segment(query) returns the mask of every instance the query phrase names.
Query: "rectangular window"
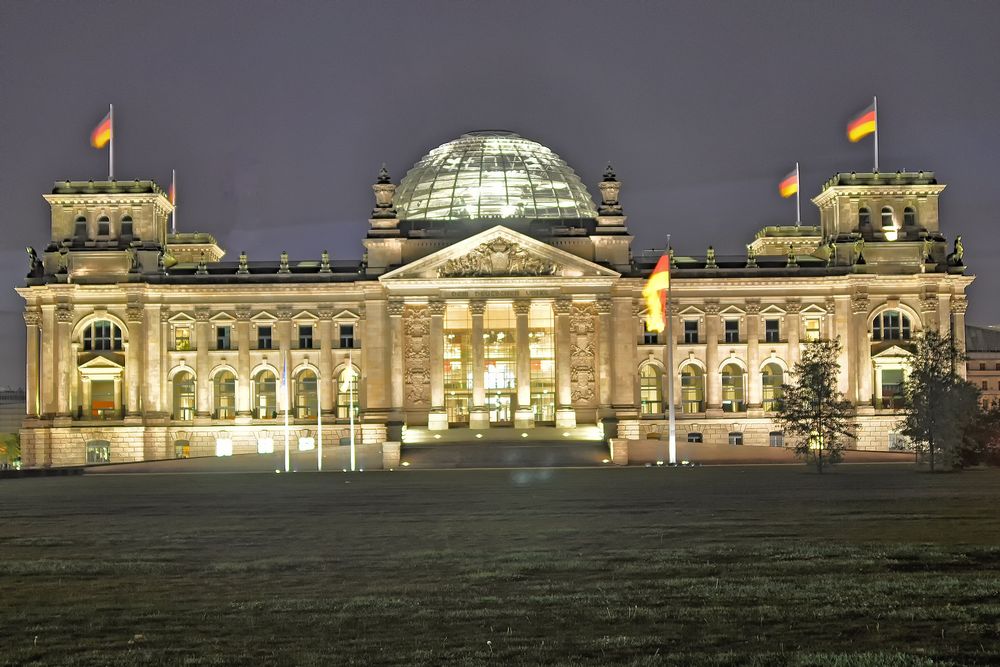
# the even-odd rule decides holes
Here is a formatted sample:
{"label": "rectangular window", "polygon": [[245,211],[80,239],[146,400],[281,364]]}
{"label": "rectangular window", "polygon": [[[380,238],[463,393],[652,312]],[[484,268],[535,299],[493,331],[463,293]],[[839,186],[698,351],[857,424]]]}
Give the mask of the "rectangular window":
{"label": "rectangular window", "polygon": [[820,340],[820,318],[811,317],[805,319],[805,337],[806,341],[813,342]]}
{"label": "rectangular window", "polygon": [[733,319],[727,319],[725,322],[725,343],[739,343],[739,320]]}
{"label": "rectangular window", "polygon": [[883,369],[881,372],[881,407],[885,409],[898,409],[902,407],[903,401],[903,395],[902,391],[903,387],[904,374],[902,369]]}
{"label": "rectangular window", "polygon": [[765,342],[772,343],[776,343],[780,342],[780,321],[777,319],[767,319],[765,322]]}
{"label": "rectangular window", "polygon": [[730,432],[728,437],[729,445],[743,445],[743,432]]}
{"label": "rectangular window", "polygon": [[986,364],[984,363],[980,363],[979,366],[979,370],[981,371],[985,371],[986,369]]}
{"label": "rectangular window", "polygon": [[689,344],[695,344],[699,342],[698,328],[698,324],[697,320],[684,320],[684,343]]}
{"label": "rectangular window", "polygon": [[1000,371],[1000,363],[997,363],[995,367],[995,370]]}
{"label": "rectangular window", "polygon": [[784,447],[784,441],[783,432],[779,431],[773,431],[769,433],[769,446],[781,448]]}
{"label": "rectangular window", "polygon": [[703,438],[702,433],[698,432],[689,432],[687,435],[687,443],[703,443]]}
{"label": "rectangular window", "polygon": [[216,350],[231,350],[231,327],[227,325],[224,326],[218,326],[216,329]]}
{"label": "rectangular window", "polygon": [[257,331],[257,349],[264,350],[268,350],[272,349],[272,326],[258,326]]}
{"label": "rectangular window", "polygon": [[174,334],[174,349],[178,351],[187,351],[191,350],[191,330],[187,327],[176,327]]}
{"label": "rectangular window", "polygon": [[899,433],[888,433],[888,449],[894,451],[908,451],[912,450],[912,444],[908,438]]}
{"label": "rectangular window", "polygon": [[86,459],[88,464],[101,464],[110,462],[110,442],[103,440],[95,440],[87,443],[86,448]]}
{"label": "rectangular window", "polygon": [[299,349],[313,349],[313,327],[310,325],[300,325],[298,328],[298,345]]}
{"label": "rectangular window", "polygon": [[130,220],[123,220],[121,224],[121,232],[120,236],[124,238],[130,238],[134,236],[133,229],[133,222]]}
{"label": "rectangular window", "polygon": [[339,324],[339,348],[354,348],[354,324]]}
{"label": "rectangular window", "polygon": [[982,383],[982,389],[984,390],[988,390],[988,381],[986,380],[982,380],[981,385]]}
{"label": "rectangular window", "polygon": [[659,345],[659,333],[648,330],[648,323],[643,319],[643,345]]}

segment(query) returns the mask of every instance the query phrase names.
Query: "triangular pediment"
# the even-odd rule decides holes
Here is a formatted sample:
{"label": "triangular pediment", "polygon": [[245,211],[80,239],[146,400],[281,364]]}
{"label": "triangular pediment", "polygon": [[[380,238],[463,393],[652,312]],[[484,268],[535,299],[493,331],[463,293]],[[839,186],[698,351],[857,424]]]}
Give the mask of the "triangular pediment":
{"label": "triangular pediment", "polygon": [[117,376],[122,374],[124,370],[124,366],[104,356],[96,356],[85,362],[78,365],[78,372],[85,377],[97,378],[98,379]]}
{"label": "triangular pediment", "polygon": [[872,355],[872,360],[899,358],[909,358],[913,356],[911,352],[897,345],[893,345],[888,348]]}
{"label": "triangular pediment", "polygon": [[619,278],[618,273],[543,242],[502,226],[496,226],[380,276],[381,281],[435,279],[554,277],[568,278],[585,277]]}

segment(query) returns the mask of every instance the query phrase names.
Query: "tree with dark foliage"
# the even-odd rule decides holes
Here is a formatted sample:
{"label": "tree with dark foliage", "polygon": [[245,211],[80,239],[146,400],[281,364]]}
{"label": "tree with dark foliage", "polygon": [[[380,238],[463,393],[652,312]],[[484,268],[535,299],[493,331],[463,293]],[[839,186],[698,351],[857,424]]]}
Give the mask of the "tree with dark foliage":
{"label": "tree with dark foliage", "polygon": [[802,356],[791,372],[793,383],[782,385],[783,397],[776,417],[785,432],[796,438],[795,453],[809,463],[815,464],[818,472],[822,473],[824,465],[839,462],[847,440],[854,438],[854,406],[837,390],[838,359],[840,348],[839,340],[822,340],[808,343],[803,347]]}
{"label": "tree with dark foliage", "polygon": [[917,337],[908,375],[903,382],[904,405],[901,432],[914,442],[918,456],[928,461],[932,472],[938,469],[955,469],[961,466],[963,448],[967,431],[974,426],[980,411],[978,389],[960,376],[958,370],[966,357],[957,347],[951,337],[929,329]]}

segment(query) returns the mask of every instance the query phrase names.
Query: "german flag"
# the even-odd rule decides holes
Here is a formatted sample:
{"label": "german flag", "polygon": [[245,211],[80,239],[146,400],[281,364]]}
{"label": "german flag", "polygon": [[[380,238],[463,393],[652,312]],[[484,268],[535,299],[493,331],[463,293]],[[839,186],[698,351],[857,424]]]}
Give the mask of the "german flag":
{"label": "german flag", "polygon": [[176,185],[175,181],[172,181],[169,187],[168,192],[168,198],[171,205],[176,205]]}
{"label": "german flag", "polygon": [[665,315],[666,309],[666,291],[669,285],[670,275],[670,261],[669,252],[661,256],[642,291],[647,306],[646,325],[647,330],[651,332],[660,332],[664,330],[666,325]]}
{"label": "german flag", "polygon": [[112,116],[110,111],[92,132],[90,140],[93,147],[99,149],[108,144],[112,136]]}
{"label": "german flag", "polygon": [[798,192],[799,186],[799,178],[798,169],[796,168],[782,179],[779,185],[779,192],[782,198],[786,198],[790,197]]}
{"label": "german flag", "polygon": [[850,121],[847,126],[847,136],[851,142],[856,142],[867,135],[875,132],[877,126],[876,109],[874,103],[867,107]]}

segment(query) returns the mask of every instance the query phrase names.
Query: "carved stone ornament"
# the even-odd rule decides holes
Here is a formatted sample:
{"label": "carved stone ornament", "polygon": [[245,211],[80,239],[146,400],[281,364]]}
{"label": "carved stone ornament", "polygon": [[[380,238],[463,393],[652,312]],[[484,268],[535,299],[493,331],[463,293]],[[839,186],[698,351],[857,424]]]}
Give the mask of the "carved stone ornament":
{"label": "carved stone ornament", "polygon": [[792,301],[785,304],[786,313],[792,315],[796,315],[800,313],[802,306],[801,302]]}
{"label": "carved stone ornament", "polygon": [[571,344],[570,348],[571,382],[571,398],[574,403],[584,403],[592,401],[595,395],[596,374],[595,365],[596,323],[597,309],[595,303],[573,303],[571,309],[570,320]]}
{"label": "carved stone ornament", "polygon": [[598,299],[596,303],[596,308],[599,315],[609,315],[612,309],[612,305],[610,299]]}
{"label": "carved stone ornament", "polygon": [[208,322],[210,318],[210,312],[206,309],[197,309],[195,312],[195,320],[198,322]]}
{"label": "carved stone ornament", "polygon": [[705,314],[710,315],[718,315],[720,308],[719,303],[715,302],[706,302],[704,305],[704,310]]}
{"label": "carved stone ornament", "polygon": [[446,306],[445,302],[438,300],[434,300],[429,303],[430,314],[434,316],[443,316],[446,311]]}
{"label": "carved stone ornament", "polygon": [[238,308],[235,312],[236,317],[237,321],[249,321],[251,318],[251,310],[248,308]]}
{"label": "carved stone ornament", "polygon": [[475,300],[469,302],[469,310],[471,315],[483,315],[485,311],[485,302],[481,300]]}
{"label": "carved stone ornament", "polygon": [[399,317],[403,315],[404,308],[404,304],[400,301],[389,301],[387,308],[389,315],[395,317]]}
{"label": "carved stone ornament", "polygon": [[529,314],[530,310],[530,301],[524,300],[517,300],[513,302],[513,310],[516,315],[525,315]]}
{"label": "carved stone ornament", "polygon": [[851,299],[851,307],[853,313],[868,313],[870,309],[870,300],[867,294],[854,294]]}
{"label": "carved stone ornament", "polygon": [[921,300],[921,310],[924,312],[933,312],[937,310],[938,306],[938,300],[936,296],[934,297],[926,297]]}
{"label": "carved stone ornament", "polygon": [[168,323],[173,314],[169,309],[163,308],[160,312],[160,323]]}
{"label": "carved stone ornament", "polygon": [[129,306],[126,311],[126,320],[130,323],[142,323],[144,316],[144,309],[140,306]]}
{"label": "carved stone ornament", "polygon": [[749,315],[755,315],[759,314],[761,306],[759,302],[746,302],[746,313]]}
{"label": "carved stone ornament", "polygon": [[430,322],[430,308],[422,306],[406,307],[406,315],[403,321],[405,336],[404,358],[405,368],[404,378],[407,403],[412,406],[427,405],[430,400],[430,353],[429,344]]}
{"label": "carved stone ornament", "polygon": [[571,306],[571,301],[567,298],[558,298],[553,303],[553,310],[556,315],[566,315],[570,314]]}
{"label": "carved stone ornament", "polygon": [[73,319],[73,312],[70,306],[61,305],[55,310],[56,321],[60,323],[71,323]]}
{"label": "carved stone ornament", "polygon": [[501,237],[487,243],[483,243],[463,256],[448,260],[438,271],[438,277],[478,277],[501,276],[536,276],[556,274],[558,268],[555,263],[531,256],[527,250],[516,244]]}
{"label": "carved stone ornament", "polygon": [[950,308],[951,313],[956,314],[965,314],[967,311],[968,303],[965,297],[957,297],[951,301]]}
{"label": "carved stone ornament", "polygon": [[41,315],[38,311],[32,310],[27,310],[23,312],[23,317],[26,325],[31,326],[39,326],[41,319]]}

